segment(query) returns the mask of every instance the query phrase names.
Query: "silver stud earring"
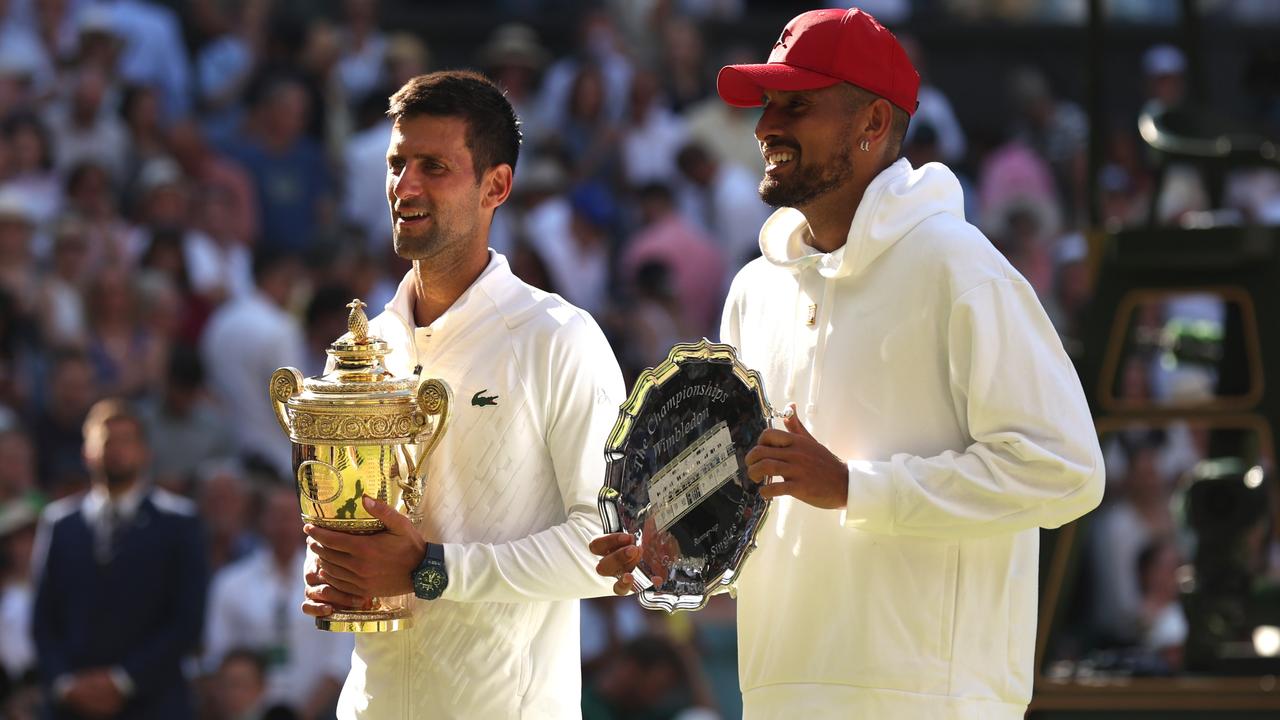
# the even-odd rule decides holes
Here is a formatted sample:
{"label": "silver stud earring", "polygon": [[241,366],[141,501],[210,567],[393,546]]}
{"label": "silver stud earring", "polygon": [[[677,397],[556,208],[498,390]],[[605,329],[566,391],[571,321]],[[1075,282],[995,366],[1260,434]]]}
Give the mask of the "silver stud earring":
{"label": "silver stud earring", "polygon": [[866,152],[870,150],[869,141],[865,138],[861,140],[859,147],[860,150]]}

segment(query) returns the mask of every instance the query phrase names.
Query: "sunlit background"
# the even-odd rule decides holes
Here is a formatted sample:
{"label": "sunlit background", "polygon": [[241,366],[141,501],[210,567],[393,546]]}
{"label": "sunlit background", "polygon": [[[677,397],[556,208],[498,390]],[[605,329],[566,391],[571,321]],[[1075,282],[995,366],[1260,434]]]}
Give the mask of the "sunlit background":
{"label": "sunlit background", "polygon": [[[292,492],[289,447],[266,400],[266,378],[280,365],[320,372],[326,345],[345,331],[346,301],[359,296],[376,312],[408,267],[392,253],[384,184],[387,96],[409,77],[435,69],[475,67],[502,84],[521,118],[525,136],[512,197],[497,213],[490,241],[524,279],[590,311],[604,328],[629,381],[677,341],[717,336],[720,305],[734,272],[758,253],[755,233],[770,211],[755,194],[763,166],[753,134],[756,111],[729,109],[714,94],[715,71],[726,62],[762,61],[789,17],[820,4],[755,0],[327,0],[0,0],[0,717],[35,718],[43,702],[30,626],[33,535],[43,505],[86,488],[80,425],[95,399],[121,395],[134,401],[149,424],[153,481],[199,504],[213,573],[201,655],[188,666],[205,717],[329,718],[349,662],[351,636],[318,633],[300,611],[301,577],[272,578],[272,557],[291,558],[304,547]],[[969,218],[1034,286],[1085,382],[1108,462],[1107,500],[1085,521],[1046,537],[1035,716],[1124,708],[1170,717],[1260,717],[1280,707],[1280,558],[1272,429],[1280,407],[1270,386],[1280,270],[1275,251],[1280,213],[1280,3],[1269,0],[880,0],[861,2],[905,43],[924,79],[904,153],[913,163],[944,162],[959,175]],[[581,603],[585,718],[731,718],[739,716],[733,600],[723,595],[698,614],[649,614],[628,598]]]}

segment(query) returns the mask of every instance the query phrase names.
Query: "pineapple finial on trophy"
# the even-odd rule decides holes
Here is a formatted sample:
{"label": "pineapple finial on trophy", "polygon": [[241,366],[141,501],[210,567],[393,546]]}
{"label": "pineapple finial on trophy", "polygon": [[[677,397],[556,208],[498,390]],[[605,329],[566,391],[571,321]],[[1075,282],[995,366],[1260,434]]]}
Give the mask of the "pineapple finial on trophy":
{"label": "pineapple finial on trophy", "polygon": [[357,298],[346,305],[350,310],[348,318],[348,328],[352,336],[353,342],[357,344],[363,344],[367,342],[368,338],[368,320],[364,310],[366,304]]}

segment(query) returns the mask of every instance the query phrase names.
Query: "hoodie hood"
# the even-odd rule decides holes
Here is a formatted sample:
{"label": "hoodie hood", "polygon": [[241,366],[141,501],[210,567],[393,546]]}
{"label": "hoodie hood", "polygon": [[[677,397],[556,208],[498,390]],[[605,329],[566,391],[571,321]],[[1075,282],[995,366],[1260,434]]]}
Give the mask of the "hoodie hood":
{"label": "hoodie hood", "polygon": [[933,215],[947,213],[963,220],[963,195],[959,182],[950,169],[940,163],[929,163],[914,169],[906,159],[899,159],[874,178],[867,188],[851,224],[845,245],[830,254],[821,253],[805,242],[810,234],[807,221],[801,212],[793,208],[780,208],[764,223],[759,236],[762,254],[770,262],[797,272],[815,262],[823,277],[836,278],[857,274],[870,265],[882,253],[922,222]]}

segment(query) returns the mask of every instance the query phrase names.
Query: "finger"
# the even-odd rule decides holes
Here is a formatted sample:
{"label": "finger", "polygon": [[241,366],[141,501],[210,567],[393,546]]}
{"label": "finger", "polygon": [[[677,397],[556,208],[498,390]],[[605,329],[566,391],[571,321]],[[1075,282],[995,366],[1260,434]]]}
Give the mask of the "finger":
{"label": "finger", "polygon": [[793,412],[784,417],[784,425],[789,432],[808,438],[812,438],[812,436],[800,419],[798,414],[795,410],[795,404],[793,403],[789,406]]}
{"label": "finger", "polygon": [[336,607],[358,608],[364,606],[368,600],[367,596],[345,592],[327,584],[321,584],[310,588],[305,591],[304,595],[307,600]]}
{"label": "finger", "polygon": [[336,531],[309,524],[305,524],[303,529],[308,538],[315,541],[322,547],[328,550],[349,553],[361,545],[363,538],[355,534]]}
{"label": "finger", "polygon": [[795,450],[788,447],[778,447],[762,445],[757,445],[750,450],[744,459],[746,464],[749,466],[754,463],[767,459],[777,459],[786,461],[790,461],[795,455]]}
{"label": "finger", "polygon": [[374,498],[366,494],[363,498],[364,509],[372,516],[384,523],[389,531],[398,534],[409,534],[413,531],[412,523],[408,517],[397,511],[385,502]]}
{"label": "finger", "polygon": [[303,613],[312,617],[325,617],[329,615],[334,611],[333,607],[327,604],[317,602],[310,600],[304,600],[301,605]]}
{"label": "finger", "polygon": [[337,563],[350,564],[353,562],[353,555],[348,552],[342,551],[321,542],[314,538],[308,538],[306,542],[309,550],[315,555],[317,559],[315,567],[318,570],[324,566]]}
{"label": "finger", "polygon": [[592,553],[598,556],[605,556],[626,546],[634,544],[635,539],[631,534],[622,532],[604,535],[596,538],[590,542],[589,548]]}
{"label": "finger", "polygon": [[793,481],[785,481],[765,484],[760,486],[759,491],[761,496],[770,499],[782,496],[793,496],[797,483]]}
{"label": "finger", "polygon": [[792,433],[774,428],[770,428],[763,431],[758,440],[758,445],[777,447],[789,447],[794,443],[795,437]]}
{"label": "finger", "polygon": [[637,566],[642,554],[638,546],[631,545],[606,556],[596,565],[596,570],[599,575],[606,577],[615,577],[623,573],[628,573]]}
{"label": "finger", "polygon": [[633,581],[630,575],[624,575],[616,581],[613,587],[613,591],[616,595],[623,596],[630,594],[633,589]]}
{"label": "finger", "polygon": [[364,590],[364,580],[345,568],[327,567],[319,572],[322,584],[327,584],[343,592],[354,595],[367,595]]}
{"label": "finger", "polygon": [[753,482],[767,484],[769,477],[788,477],[793,474],[795,466],[790,463],[776,459],[764,459],[748,466],[748,476]]}

